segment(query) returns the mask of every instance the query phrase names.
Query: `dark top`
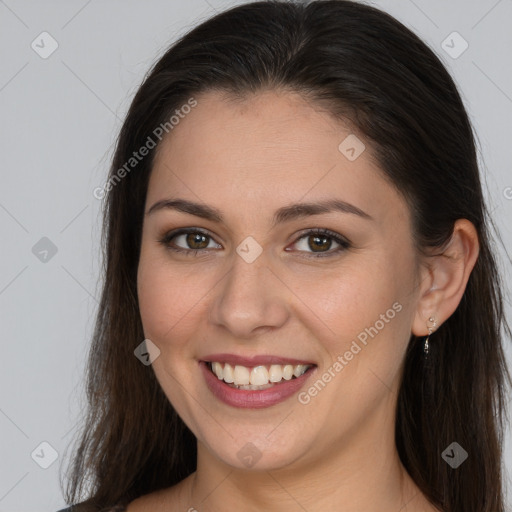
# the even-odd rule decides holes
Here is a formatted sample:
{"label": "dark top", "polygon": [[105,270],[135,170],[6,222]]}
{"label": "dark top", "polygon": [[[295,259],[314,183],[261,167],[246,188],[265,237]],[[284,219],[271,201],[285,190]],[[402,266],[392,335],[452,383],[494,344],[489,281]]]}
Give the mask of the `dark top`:
{"label": "dark top", "polygon": [[[101,512],[125,512],[127,508],[121,505],[111,507],[107,508],[101,510]],[[80,506],[77,510],[76,506],[71,506],[70,507],[56,511],[59,512],[78,512],[80,508]]]}

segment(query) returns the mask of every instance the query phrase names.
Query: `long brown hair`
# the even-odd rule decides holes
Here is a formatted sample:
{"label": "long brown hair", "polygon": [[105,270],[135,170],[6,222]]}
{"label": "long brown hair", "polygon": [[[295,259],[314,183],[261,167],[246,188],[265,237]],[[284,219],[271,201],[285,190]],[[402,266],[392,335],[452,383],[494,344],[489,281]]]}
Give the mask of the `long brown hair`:
{"label": "long brown hair", "polygon": [[[503,314],[501,287],[489,232],[490,221],[483,198],[472,127],[454,82],[438,58],[418,37],[389,15],[369,6],[342,0],[296,3],[272,1],[250,3],[222,12],[203,23],[175,42],[150,71],[134,98],[119,135],[106,190],[103,233],[104,260],[103,287],[88,363],[87,389],[88,409],[69,469],[67,495],[70,504],[87,498],[83,509],[95,511],[118,504],[126,504],[137,497],[175,484],[196,470],[196,439],[167,400],[150,366],[144,366],[133,354],[144,338],[138,306],[136,281],[145,200],[155,149],[131,167],[126,166],[135,151],[148,144],[148,137],[158,143],[155,130],[192,97],[213,89],[240,95],[277,87],[303,94],[309,100],[327,105],[332,114],[349,121],[372,143],[383,172],[408,201],[413,220],[415,242],[418,250],[441,246],[450,238],[456,219],[469,218],[479,234],[480,253],[457,311],[430,337],[429,365],[425,365],[419,341],[412,334],[406,355],[396,414],[396,444],[401,460],[420,489],[436,507],[447,512],[504,512],[502,481],[502,445],[507,385],[511,384],[502,346],[504,334],[511,335]],[[455,440],[469,453],[467,460],[455,470],[441,458],[442,451]]]}

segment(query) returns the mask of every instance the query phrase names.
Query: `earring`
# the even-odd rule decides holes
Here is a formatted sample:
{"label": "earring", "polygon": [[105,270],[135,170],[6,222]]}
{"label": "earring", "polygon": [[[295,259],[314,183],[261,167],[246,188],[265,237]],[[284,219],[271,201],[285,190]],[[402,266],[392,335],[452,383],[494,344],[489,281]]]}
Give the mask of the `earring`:
{"label": "earring", "polygon": [[431,325],[427,324],[428,330],[428,334],[424,342],[424,349],[425,359],[428,355],[429,351],[429,338],[432,333],[437,325],[436,321],[434,317],[429,317],[428,321]]}

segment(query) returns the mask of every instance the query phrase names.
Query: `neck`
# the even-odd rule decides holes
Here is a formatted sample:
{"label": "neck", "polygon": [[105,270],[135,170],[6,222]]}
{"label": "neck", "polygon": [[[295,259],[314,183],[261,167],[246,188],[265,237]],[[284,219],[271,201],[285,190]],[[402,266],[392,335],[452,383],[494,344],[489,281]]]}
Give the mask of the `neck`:
{"label": "neck", "polygon": [[337,443],[326,444],[320,451],[315,447],[314,453],[305,455],[283,468],[263,470],[233,468],[217,458],[199,442],[197,471],[187,479],[188,485],[184,493],[186,504],[185,510],[234,510],[280,512],[284,510],[306,510],[310,512],[341,509],[345,512],[394,512],[401,510],[430,511],[434,510],[412,480],[401,463],[394,442],[394,419],[390,419],[383,410],[370,421],[366,418],[365,424],[353,429],[353,433]]}

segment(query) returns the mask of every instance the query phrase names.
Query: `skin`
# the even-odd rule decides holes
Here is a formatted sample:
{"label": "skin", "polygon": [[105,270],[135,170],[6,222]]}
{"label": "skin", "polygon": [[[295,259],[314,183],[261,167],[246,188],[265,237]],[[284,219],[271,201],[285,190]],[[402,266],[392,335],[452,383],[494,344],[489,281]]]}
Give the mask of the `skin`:
{"label": "skin", "polygon": [[[401,195],[382,175],[366,141],[366,150],[354,161],[349,161],[337,148],[352,130],[292,92],[264,91],[236,101],[216,91],[197,96],[198,104],[172,131],[159,148],[147,191],[146,212],[159,200],[179,197],[221,209],[225,221],[219,223],[165,208],[145,215],[138,275],[138,294],[145,335],[162,351],[152,366],[167,397],[198,440],[197,471],[176,486],[139,498],[129,505],[128,512],[169,510],[226,511],[337,511],[342,502],[344,512],[435,511],[401,465],[394,441],[395,409],[404,355],[412,333],[420,337],[428,334],[428,317],[435,316],[438,327],[455,311],[479,252],[475,228],[466,220],[459,220],[443,256],[423,257],[414,246],[409,211]],[[367,327],[373,326],[397,302],[403,307],[307,405],[300,404],[296,395],[277,405],[261,409],[237,409],[218,401],[208,390],[197,361],[209,353],[226,352],[244,355],[271,354],[315,361],[318,367],[308,386],[321,376]],[[297,202],[315,202],[334,197],[353,204],[371,216],[371,220],[343,212],[323,213],[270,226],[276,209]],[[201,228],[210,234],[202,244],[178,235],[170,244],[189,249],[207,247],[197,256],[174,253],[158,240],[176,228]],[[302,233],[309,228],[326,228],[350,240],[352,246],[339,252],[333,238],[317,246]],[[264,250],[254,262],[248,263],[235,252],[238,245],[251,235]],[[249,441],[259,449],[262,457],[249,469],[236,456]],[[330,256],[315,258],[322,251]]]}

